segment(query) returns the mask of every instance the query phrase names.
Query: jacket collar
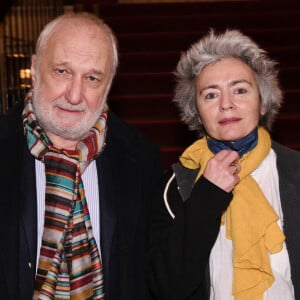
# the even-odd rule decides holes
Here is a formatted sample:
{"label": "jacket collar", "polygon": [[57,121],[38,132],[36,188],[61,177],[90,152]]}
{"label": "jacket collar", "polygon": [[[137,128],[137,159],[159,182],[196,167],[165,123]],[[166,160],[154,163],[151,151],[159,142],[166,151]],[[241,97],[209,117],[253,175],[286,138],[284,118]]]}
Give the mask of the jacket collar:
{"label": "jacket collar", "polygon": [[274,141],[272,146],[277,156],[277,165],[279,177],[279,184],[281,204],[283,213],[283,227],[286,238],[286,243],[290,261],[292,281],[293,281],[295,295],[295,299],[300,298],[300,257],[299,253],[300,245],[300,236],[299,232],[300,224],[300,203],[299,199],[300,189],[299,182],[300,184],[300,156],[299,152],[289,149],[275,142]]}
{"label": "jacket collar", "polygon": [[178,187],[179,187],[179,192],[183,201],[185,202],[189,197],[192,191],[193,186],[196,178],[199,171],[199,168],[195,169],[189,169],[185,167],[181,164],[177,163],[172,165],[172,168],[175,174]]}

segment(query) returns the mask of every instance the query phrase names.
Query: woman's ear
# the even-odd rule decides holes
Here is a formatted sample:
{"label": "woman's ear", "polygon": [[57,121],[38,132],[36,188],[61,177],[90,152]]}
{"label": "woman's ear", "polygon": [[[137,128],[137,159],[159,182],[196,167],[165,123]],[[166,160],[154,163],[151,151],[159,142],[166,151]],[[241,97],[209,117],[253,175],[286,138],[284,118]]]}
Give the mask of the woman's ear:
{"label": "woman's ear", "polygon": [[201,119],[198,113],[197,116],[197,117],[199,124],[203,124],[202,123]]}
{"label": "woman's ear", "polygon": [[266,114],[267,110],[267,108],[266,107],[262,105],[260,109],[260,115],[263,116]]}

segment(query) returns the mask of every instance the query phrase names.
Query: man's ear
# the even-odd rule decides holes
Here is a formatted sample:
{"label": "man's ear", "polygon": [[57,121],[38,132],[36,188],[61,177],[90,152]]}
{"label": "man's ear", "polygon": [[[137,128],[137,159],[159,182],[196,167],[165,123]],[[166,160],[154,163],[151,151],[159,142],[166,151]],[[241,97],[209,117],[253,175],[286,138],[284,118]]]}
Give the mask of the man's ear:
{"label": "man's ear", "polygon": [[31,75],[32,86],[33,88],[35,87],[36,77],[36,55],[32,55],[31,60],[31,71],[30,69]]}

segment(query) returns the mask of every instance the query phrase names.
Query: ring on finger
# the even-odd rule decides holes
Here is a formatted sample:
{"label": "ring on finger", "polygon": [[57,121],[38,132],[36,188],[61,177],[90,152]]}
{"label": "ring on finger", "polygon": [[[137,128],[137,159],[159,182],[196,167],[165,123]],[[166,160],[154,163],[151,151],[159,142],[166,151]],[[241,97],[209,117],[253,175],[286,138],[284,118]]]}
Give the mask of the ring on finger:
{"label": "ring on finger", "polygon": [[235,171],[234,169],[233,175],[235,175],[237,173],[238,169],[237,165],[235,164],[231,164],[230,166],[235,168]]}

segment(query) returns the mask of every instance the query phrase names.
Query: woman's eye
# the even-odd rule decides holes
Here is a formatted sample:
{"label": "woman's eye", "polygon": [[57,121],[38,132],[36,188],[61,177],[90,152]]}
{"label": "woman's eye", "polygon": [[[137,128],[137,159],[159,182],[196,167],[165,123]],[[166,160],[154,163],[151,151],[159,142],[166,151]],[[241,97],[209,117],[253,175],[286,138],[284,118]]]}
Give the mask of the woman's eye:
{"label": "woman's eye", "polygon": [[239,88],[236,90],[236,94],[243,94],[247,93],[247,90],[244,88]]}
{"label": "woman's eye", "polygon": [[206,94],[204,98],[207,99],[213,99],[217,97],[217,94],[215,93],[210,93]]}

